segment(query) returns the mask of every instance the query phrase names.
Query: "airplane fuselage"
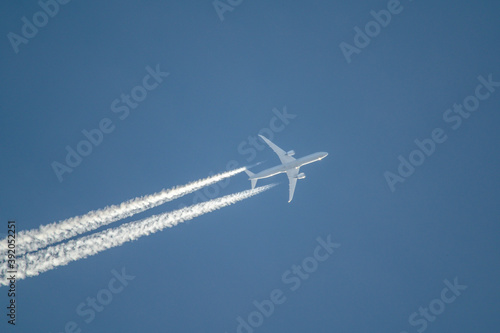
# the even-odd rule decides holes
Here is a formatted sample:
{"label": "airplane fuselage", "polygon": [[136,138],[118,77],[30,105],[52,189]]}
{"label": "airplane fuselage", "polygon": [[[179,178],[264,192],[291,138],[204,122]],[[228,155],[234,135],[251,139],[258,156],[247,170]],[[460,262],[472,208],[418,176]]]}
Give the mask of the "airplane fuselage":
{"label": "airplane fuselage", "polygon": [[298,168],[304,165],[318,161],[322,159],[329,154],[325,152],[317,152],[292,161],[287,163],[278,165],[267,169],[260,172],[251,177],[250,179],[260,179],[267,178],[273,176],[277,174],[284,173],[291,169]]}

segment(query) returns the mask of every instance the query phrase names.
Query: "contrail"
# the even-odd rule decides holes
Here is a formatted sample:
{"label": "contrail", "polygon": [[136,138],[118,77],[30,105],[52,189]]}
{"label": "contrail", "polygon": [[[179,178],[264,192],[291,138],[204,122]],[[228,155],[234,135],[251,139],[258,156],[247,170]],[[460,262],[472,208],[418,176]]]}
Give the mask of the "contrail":
{"label": "contrail", "polygon": [[[26,254],[23,258],[19,258],[17,262],[20,266],[16,274],[17,280],[36,275],[77,260],[91,256],[110,248],[119,246],[125,243],[156,232],[168,227],[172,227],[180,223],[246,199],[263,192],[276,185],[272,184],[233,194],[170,212],[152,216],[141,220],[131,222],[93,234],[43,249],[33,253]],[[0,270],[0,285],[8,285],[8,273],[6,269],[6,263],[2,263]]]}
{"label": "contrail", "polygon": [[[16,242],[16,253],[21,255],[25,253],[34,251],[47,246],[70,238],[80,234],[94,230],[100,227],[131,216],[193,192],[244,171],[245,167],[229,171],[169,189],[165,189],[159,192],[153,194],[135,198],[117,205],[112,205],[96,211],[91,211],[86,214],[46,225],[34,229],[18,232]],[[0,241],[0,252],[1,260],[5,260],[6,256],[7,242],[6,238]]]}

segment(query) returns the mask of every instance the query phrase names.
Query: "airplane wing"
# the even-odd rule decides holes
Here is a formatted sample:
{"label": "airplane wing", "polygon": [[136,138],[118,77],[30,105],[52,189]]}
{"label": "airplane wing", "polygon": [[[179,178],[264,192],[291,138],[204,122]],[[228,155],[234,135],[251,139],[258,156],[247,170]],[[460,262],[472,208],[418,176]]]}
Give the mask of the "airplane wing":
{"label": "airplane wing", "polygon": [[291,202],[293,198],[294,193],[297,181],[297,177],[299,173],[299,168],[295,168],[287,171],[287,175],[289,180],[289,201],[287,202]]}
{"label": "airplane wing", "polygon": [[273,143],[265,137],[259,134],[259,137],[267,143],[270,147],[278,156],[282,164],[284,164],[295,160],[296,159],[291,156],[288,156],[285,151],[280,148]]}

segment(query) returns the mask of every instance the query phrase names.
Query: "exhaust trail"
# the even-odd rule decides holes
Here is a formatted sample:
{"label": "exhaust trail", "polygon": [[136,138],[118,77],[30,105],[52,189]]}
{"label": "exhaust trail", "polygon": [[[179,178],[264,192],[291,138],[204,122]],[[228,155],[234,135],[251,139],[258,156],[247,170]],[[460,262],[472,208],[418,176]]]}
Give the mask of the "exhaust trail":
{"label": "exhaust trail", "polygon": [[[213,184],[227,178],[243,172],[246,168],[242,167],[189,183],[185,185],[177,186],[170,189],[165,189],[159,192],[153,194],[135,198],[117,205],[111,205],[99,210],[91,211],[86,214],[46,225],[41,226],[35,229],[21,231],[17,233],[16,246],[17,255],[35,251],[47,246],[96,229],[114,222],[134,215],[196,191],[202,188]],[[6,256],[7,242],[7,238],[0,240],[0,260],[5,260]]]}
{"label": "exhaust trail", "polygon": [[[233,204],[259,194],[272,188],[276,184],[272,184],[232,194],[205,202],[162,214],[152,216],[144,219],[123,224],[123,225],[86,236],[31,253],[25,255],[17,260],[19,267],[16,274],[16,280],[37,275],[55,268],[99,253],[106,250],[140,238],[186,221],[196,217]],[[9,283],[6,263],[2,263],[0,269],[0,285],[5,285]]]}

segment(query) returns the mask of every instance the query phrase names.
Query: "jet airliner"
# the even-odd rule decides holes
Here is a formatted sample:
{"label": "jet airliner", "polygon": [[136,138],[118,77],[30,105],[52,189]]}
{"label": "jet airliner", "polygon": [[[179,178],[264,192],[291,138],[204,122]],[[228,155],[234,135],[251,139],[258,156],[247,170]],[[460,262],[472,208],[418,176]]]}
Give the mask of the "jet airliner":
{"label": "jet airliner", "polygon": [[298,159],[294,159],[295,152],[292,150],[286,152],[277,146],[267,138],[261,135],[258,135],[278,156],[282,164],[262,171],[256,174],[255,174],[248,170],[245,170],[251,182],[252,189],[255,188],[258,179],[267,178],[282,173],[286,173],[289,180],[289,203],[292,200],[296,186],[297,180],[305,178],[305,173],[299,173],[300,167],[307,164],[318,161],[326,157],[329,154],[325,152],[317,152]]}

